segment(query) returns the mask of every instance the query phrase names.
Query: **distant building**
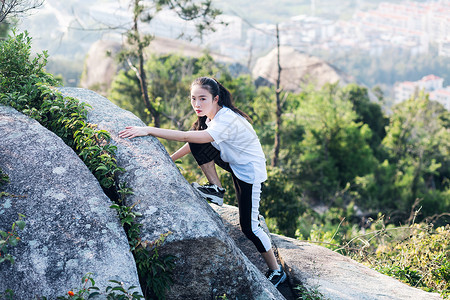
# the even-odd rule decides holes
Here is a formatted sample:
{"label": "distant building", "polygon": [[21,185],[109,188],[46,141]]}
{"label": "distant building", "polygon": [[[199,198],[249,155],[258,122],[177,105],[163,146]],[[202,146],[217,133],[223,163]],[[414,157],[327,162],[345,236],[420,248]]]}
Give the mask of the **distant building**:
{"label": "distant building", "polygon": [[439,44],[439,56],[441,56],[450,57],[450,37],[448,40],[440,41]]}
{"label": "distant building", "polygon": [[450,111],[450,87],[447,87],[447,88],[434,91],[430,93],[429,99],[440,103],[448,110]]}
{"label": "distant building", "polygon": [[417,86],[414,82],[408,81],[404,81],[406,82],[401,82],[396,84],[394,88],[395,96],[394,103],[396,104],[404,101],[408,99],[413,95],[419,90]]}
{"label": "distant building", "polygon": [[444,79],[440,77],[433,75],[428,75],[415,82],[408,81],[397,83],[395,86],[395,102],[396,104],[411,98],[414,94],[419,92],[423,90],[424,91],[429,94],[429,99],[440,103],[448,110],[450,110],[450,86],[444,88],[443,83]]}

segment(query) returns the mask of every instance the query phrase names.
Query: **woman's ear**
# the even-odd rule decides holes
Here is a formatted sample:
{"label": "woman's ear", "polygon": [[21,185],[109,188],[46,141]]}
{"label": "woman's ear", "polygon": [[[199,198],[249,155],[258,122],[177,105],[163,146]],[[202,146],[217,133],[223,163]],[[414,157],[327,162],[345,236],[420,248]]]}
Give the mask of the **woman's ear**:
{"label": "woman's ear", "polygon": [[213,101],[217,101],[218,103],[219,99],[219,95],[216,95],[213,100]]}

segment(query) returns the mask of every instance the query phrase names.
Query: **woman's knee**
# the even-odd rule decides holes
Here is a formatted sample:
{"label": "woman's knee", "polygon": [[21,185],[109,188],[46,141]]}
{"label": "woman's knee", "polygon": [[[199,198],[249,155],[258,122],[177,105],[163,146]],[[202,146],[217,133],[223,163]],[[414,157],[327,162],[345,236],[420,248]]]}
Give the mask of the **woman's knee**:
{"label": "woman's knee", "polygon": [[251,224],[242,224],[241,222],[241,230],[247,238],[251,239],[257,236],[257,231],[258,233],[259,228],[253,229],[251,226]]}

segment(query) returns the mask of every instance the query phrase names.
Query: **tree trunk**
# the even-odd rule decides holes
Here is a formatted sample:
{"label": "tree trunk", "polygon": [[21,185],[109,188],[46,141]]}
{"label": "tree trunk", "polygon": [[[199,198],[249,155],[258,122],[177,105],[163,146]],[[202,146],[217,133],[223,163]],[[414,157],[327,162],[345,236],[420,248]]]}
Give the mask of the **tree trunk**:
{"label": "tree trunk", "polygon": [[280,62],[280,48],[279,29],[277,23],[276,27],[277,49],[277,59],[278,71],[276,85],[276,125],[275,129],[274,150],[271,165],[274,167],[278,165],[279,161],[280,141],[280,132],[281,124],[282,108],[280,96],[281,92],[280,84],[281,76],[281,72],[282,70]]}
{"label": "tree trunk", "polygon": [[144,101],[146,107],[150,112],[153,118],[155,127],[160,127],[160,115],[158,111],[154,107],[149,99],[147,82],[146,75],[144,68],[144,64],[145,62],[143,52],[143,45],[141,41],[138,27],[139,15],[138,11],[136,7],[137,7],[139,1],[135,1],[135,9],[133,29],[134,31],[138,49],[138,55],[139,67],[137,70],[137,76],[139,80],[142,97]]}

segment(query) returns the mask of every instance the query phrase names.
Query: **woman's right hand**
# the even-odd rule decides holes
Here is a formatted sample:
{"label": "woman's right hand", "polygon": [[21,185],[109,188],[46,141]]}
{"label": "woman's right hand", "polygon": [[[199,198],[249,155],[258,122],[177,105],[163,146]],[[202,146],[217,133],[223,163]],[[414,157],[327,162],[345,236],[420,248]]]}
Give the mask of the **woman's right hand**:
{"label": "woman's right hand", "polygon": [[122,138],[132,138],[140,136],[144,136],[148,135],[148,127],[129,126],[124,129],[124,130],[119,132],[119,137]]}

